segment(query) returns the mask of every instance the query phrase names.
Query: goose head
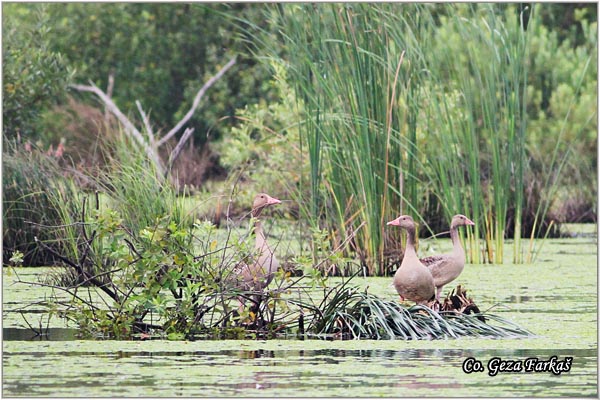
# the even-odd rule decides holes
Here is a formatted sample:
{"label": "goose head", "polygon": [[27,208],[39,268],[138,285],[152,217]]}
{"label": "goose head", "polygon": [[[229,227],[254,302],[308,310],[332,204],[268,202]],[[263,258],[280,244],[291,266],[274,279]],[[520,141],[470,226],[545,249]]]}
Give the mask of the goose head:
{"label": "goose head", "polygon": [[387,225],[398,226],[402,228],[415,230],[414,229],[415,227],[415,223],[412,217],[408,215],[402,215],[397,218],[391,221],[387,222]]}
{"label": "goose head", "polygon": [[451,228],[461,226],[465,226],[469,225],[474,226],[475,224],[474,222],[465,216],[461,214],[456,214],[452,219],[451,224]]}
{"label": "goose head", "polygon": [[273,197],[272,197],[265,193],[260,193],[255,196],[253,203],[252,210],[252,217],[258,217],[264,208],[273,205],[281,203],[281,201]]}

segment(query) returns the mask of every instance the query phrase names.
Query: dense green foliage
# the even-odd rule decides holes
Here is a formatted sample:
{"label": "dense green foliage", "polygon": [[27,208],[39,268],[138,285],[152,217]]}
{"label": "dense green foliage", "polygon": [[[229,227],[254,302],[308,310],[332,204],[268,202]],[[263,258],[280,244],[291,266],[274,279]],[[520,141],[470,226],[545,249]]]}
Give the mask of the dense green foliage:
{"label": "dense green foliage", "polygon": [[[3,19],[2,32],[3,110],[3,138],[14,138],[18,135],[25,137],[35,137],[38,119],[41,112],[65,96],[66,85],[71,77],[71,69],[60,52],[53,49],[50,39],[51,29],[51,24],[43,6],[36,7],[29,13],[14,4],[3,4],[3,14],[10,14],[15,17]],[[28,23],[24,23],[25,13],[28,18]]]}
{"label": "dense green foliage", "polygon": [[239,43],[235,30],[219,13],[224,12],[243,15],[251,20],[261,17],[257,8],[247,4],[149,4],[133,3],[61,4],[57,3],[47,6],[53,26],[52,48],[64,55],[77,70],[75,80],[82,83],[92,81],[102,88],[107,88],[109,74],[114,75],[115,83],[113,95],[116,103],[125,112],[137,115],[135,101],[139,100],[158,125],[156,129],[172,126],[186,113],[197,91],[213,73],[235,55],[240,54],[235,70],[213,87],[189,125],[195,128],[196,137],[205,142],[209,133],[218,138],[231,123],[221,124],[222,118],[233,117],[234,110],[255,99],[269,98],[268,87],[263,84],[268,80],[268,71],[253,59],[244,54],[243,44]]}
{"label": "dense green foliage", "polygon": [[229,170],[231,180],[247,182],[239,186],[235,201],[237,208],[250,203],[255,194],[263,190],[275,188],[280,197],[294,200],[293,204],[283,205],[289,207],[295,215],[298,207],[303,207],[302,196],[302,186],[308,181],[309,166],[304,158],[299,136],[300,124],[297,120],[297,116],[302,113],[302,106],[287,83],[284,65],[273,63],[274,77],[271,83],[278,100],[268,103],[253,104],[236,111],[236,118],[239,122],[224,139],[215,145],[215,149],[221,156],[220,163]]}

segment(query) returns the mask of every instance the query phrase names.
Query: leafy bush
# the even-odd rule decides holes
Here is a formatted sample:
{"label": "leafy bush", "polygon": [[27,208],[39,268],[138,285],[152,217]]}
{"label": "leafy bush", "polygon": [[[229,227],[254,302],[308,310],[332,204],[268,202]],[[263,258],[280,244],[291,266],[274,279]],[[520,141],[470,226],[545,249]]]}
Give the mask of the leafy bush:
{"label": "leafy bush", "polygon": [[[252,252],[241,237],[231,230],[223,238],[212,223],[198,221],[192,226],[181,226],[170,215],[157,218],[154,223],[139,230],[132,230],[126,227],[119,213],[112,209],[97,204],[92,216],[79,226],[79,237],[75,240],[82,245],[83,257],[66,261],[68,267],[78,275],[78,283],[60,288],[71,295],[65,311],[60,312],[61,316],[76,323],[82,335],[87,337],[128,338],[136,334],[153,332],[173,339],[188,338],[218,334],[227,337],[244,336],[247,331],[268,334],[290,326],[281,320],[290,313],[287,303],[280,297],[289,290],[293,279],[281,270],[275,280],[280,286],[264,294],[260,307],[250,306],[239,312],[239,298],[249,299],[257,294],[240,290],[232,279],[233,270],[240,260],[252,256]],[[83,284],[91,285],[89,297],[78,295]]]}
{"label": "leafy bush", "polygon": [[[271,82],[273,92],[277,94],[278,102],[252,104],[235,112],[240,124],[234,127],[215,145],[215,149],[220,155],[220,163],[228,169],[231,179],[239,182],[234,208],[240,208],[246,204],[250,204],[255,193],[266,191],[279,194],[283,198],[291,198],[298,200],[303,197],[298,192],[303,190],[308,180],[308,162],[303,157],[300,146],[299,129],[295,121],[296,116],[303,113],[302,106],[287,83],[284,65],[273,62],[274,78]],[[302,202],[289,203],[288,207],[302,206]]]}
{"label": "leafy bush", "polygon": [[30,138],[34,143],[37,139],[37,118],[42,111],[62,98],[66,92],[66,86],[73,73],[60,53],[53,50],[50,42],[51,30],[45,6],[36,4],[25,9],[16,4],[5,4],[3,8],[3,120],[4,138],[14,139],[19,135]]}

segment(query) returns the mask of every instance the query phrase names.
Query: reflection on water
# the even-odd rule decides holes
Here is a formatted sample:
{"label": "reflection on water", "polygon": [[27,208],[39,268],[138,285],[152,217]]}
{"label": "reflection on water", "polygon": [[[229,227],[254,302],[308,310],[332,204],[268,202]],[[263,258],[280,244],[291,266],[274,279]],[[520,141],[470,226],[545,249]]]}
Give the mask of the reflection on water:
{"label": "reflection on water", "polygon": [[[4,395],[63,396],[80,395],[83,388],[90,391],[87,395],[116,396],[186,396],[286,396],[302,394],[308,396],[328,397],[338,393],[347,396],[478,396],[484,388],[487,395],[558,395],[565,396],[594,395],[596,378],[596,349],[519,349],[497,350],[475,349],[332,349],[233,350],[197,351],[139,351],[127,350],[88,352],[83,351],[63,352],[47,352],[7,351],[4,356],[5,366],[9,368],[16,364],[26,367],[16,375],[5,376]],[[569,356],[575,359],[571,373],[558,377],[549,373],[537,374],[506,374],[491,378],[484,373],[467,375],[462,370],[462,361],[470,356],[485,362],[493,357],[515,360],[536,357],[543,361],[555,355],[562,358]],[[136,347],[141,342],[130,342],[129,347]],[[58,373],[63,367],[68,374]],[[375,345],[372,341],[365,345]]]}
{"label": "reflection on water", "polygon": [[2,328],[2,337],[3,341],[71,341],[77,339],[77,329],[61,328],[42,328],[36,331],[29,329],[6,327]]}

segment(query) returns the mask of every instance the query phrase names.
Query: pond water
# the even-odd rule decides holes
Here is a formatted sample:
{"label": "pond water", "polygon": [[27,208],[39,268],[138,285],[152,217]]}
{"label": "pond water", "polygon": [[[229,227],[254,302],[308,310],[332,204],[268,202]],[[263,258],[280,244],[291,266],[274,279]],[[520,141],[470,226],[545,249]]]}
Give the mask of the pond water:
{"label": "pond water", "polygon": [[[3,395],[33,397],[194,397],[198,396],[221,397],[366,397],[496,397],[500,396],[553,397],[597,397],[598,357],[597,302],[597,242],[595,237],[581,237],[574,239],[547,240],[540,258],[534,265],[468,265],[456,283],[466,285],[482,312],[493,306],[491,312],[534,332],[535,337],[523,339],[480,339],[472,338],[426,341],[338,341],[300,340],[238,341],[87,341],[74,339],[74,331],[55,318],[49,320],[42,306],[31,304],[43,300],[47,290],[14,283],[15,275],[3,270]],[[395,298],[394,288],[390,286],[391,278],[360,278],[355,281],[356,286],[369,286],[369,291],[385,298]],[[553,360],[557,364],[570,367],[567,372],[525,372],[526,359]],[[38,276],[49,273],[49,269],[22,268],[17,271],[22,280],[36,281]],[[499,360],[514,362],[510,367],[521,372],[503,372],[490,376]],[[36,329],[40,326],[50,328],[49,335],[35,338],[25,319]],[[462,370],[466,359],[471,364],[479,362],[484,371],[467,373]]]}

